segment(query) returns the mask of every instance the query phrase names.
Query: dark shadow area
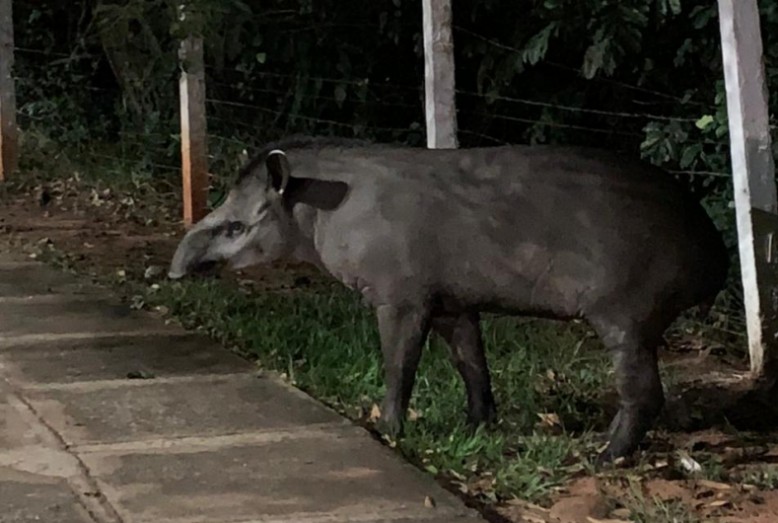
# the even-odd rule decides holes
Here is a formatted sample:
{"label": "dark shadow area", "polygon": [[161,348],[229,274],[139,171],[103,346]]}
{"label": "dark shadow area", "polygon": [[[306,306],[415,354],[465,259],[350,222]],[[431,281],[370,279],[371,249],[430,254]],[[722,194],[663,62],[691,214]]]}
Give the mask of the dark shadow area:
{"label": "dark shadow area", "polygon": [[657,426],[671,431],[682,432],[699,431],[714,427],[728,427],[730,430],[764,432],[778,429],[778,387],[753,380],[745,373],[733,372],[720,372],[697,378],[689,383],[678,383],[668,395],[666,406]]}

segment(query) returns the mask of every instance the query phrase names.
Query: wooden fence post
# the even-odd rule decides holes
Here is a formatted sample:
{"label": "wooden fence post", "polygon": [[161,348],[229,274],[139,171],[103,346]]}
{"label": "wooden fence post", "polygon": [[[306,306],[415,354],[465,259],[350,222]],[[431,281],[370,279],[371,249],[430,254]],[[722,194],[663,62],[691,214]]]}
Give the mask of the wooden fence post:
{"label": "wooden fence post", "polygon": [[424,53],[425,57],[425,103],[427,138],[427,148],[458,148],[457,121],[455,95],[455,69],[453,47],[451,0],[423,0]]}
{"label": "wooden fence post", "polygon": [[763,59],[763,49],[757,0],[719,0],[720,25],[728,110],[732,169],[743,289],[752,373],[757,377],[771,381],[778,377],[778,279],[778,209],[768,114],[768,98]]}
{"label": "wooden fence post", "polygon": [[18,158],[18,131],[16,121],[16,103],[13,73],[14,55],[14,35],[12,9],[12,0],[0,0],[0,182],[10,177],[16,169]]}
{"label": "wooden fence post", "polygon": [[[181,149],[182,159],[183,197],[183,218],[185,227],[189,227],[204,217],[207,211],[208,184],[207,130],[204,61],[202,36],[191,34],[180,43],[179,58],[182,70],[180,80]],[[183,21],[188,14],[183,9],[180,15]]]}

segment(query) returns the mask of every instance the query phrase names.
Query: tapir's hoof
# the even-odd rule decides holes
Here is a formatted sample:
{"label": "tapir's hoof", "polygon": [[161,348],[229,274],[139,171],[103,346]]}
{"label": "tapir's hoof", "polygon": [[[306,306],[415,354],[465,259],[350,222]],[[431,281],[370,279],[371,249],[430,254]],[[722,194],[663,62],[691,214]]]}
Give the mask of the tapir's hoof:
{"label": "tapir's hoof", "polygon": [[392,439],[395,439],[402,435],[403,429],[403,422],[398,418],[387,418],[381,417],[376,424],[376,429],[382,434]]}
{"label": "tapir's hoof", "polygon": [[497,425],[498,417],[496,407],[493,405],[481,411],[469,413],[467,417],[467,424],[469,429],[473,432],[477,431],[481,426],[487,429],[492,428]]}
{"label": "tapir's hoof", "polygon": [[636,450],[638,445],[625,444],[619,445],[611,441],[608,445],[597,457],[594,464],[596,469],[600,469],[612,466],[622,466],[628,462]]}
{"label": "tapir's hoof", "polygon": [[597,470],[604,469],[614,464],[614,462],[619,458],[613,455],[609,445],[608,447],[597,455],[594,465]]}

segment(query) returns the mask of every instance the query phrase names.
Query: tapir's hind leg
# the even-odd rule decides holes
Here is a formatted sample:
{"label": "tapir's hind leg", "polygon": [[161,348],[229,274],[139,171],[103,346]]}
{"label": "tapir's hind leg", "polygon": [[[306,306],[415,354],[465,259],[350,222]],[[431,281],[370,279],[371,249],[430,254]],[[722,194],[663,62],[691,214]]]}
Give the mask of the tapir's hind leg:
{"label": "tapir's hind leg", "polygon": [[661,322],[640,323],[622,318],[615,314],[611,316],[590,317],[589,320],[611,353],[615,369],[616,384],[620,399],[620,408],[609,429],[609,444],[599,457],[599,463],[608,462],[620,457],[624,457],[635,451],[646,433],[651,427],[664,405],[664,396],[657,361],[657,348],[665,329]]}
{"label": "tapir's hind leg", "polygon": [[458,315],[444,315],[434,317],[432,321],[432,329],[439,334],[449,346],[451,357],[466,386],[468,406],[468,414],[469,422],[475,426],[493,421],[496,416],[496,409],[492,391],[490,376],[482,339],[478,313],[465,313]]}

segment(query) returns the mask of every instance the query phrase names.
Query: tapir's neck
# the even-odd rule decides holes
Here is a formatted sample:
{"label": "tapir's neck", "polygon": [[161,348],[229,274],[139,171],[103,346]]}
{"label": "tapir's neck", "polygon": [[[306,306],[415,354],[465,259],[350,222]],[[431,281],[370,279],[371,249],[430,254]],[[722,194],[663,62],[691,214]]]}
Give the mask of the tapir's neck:
{"label": "tapir's neck", "polygon": [[317,210],[309,205],[301,204],[297,204],[293,211],[293,220],[294,224],[297,228],[298,236],[292,256],[296,261],[308,263],[312,264],[324,270],[321,260],[315,246]]}

